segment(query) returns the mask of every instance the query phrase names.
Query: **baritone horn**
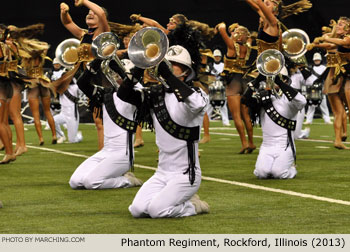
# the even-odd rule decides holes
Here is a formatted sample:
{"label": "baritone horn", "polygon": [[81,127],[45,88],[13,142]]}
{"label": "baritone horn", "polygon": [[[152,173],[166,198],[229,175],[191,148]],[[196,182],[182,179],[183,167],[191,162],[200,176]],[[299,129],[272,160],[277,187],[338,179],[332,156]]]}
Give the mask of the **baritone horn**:
{"label": "baritone horn", "polygon": [[143,69],[148,69],[157,66],[164,58],[167,52],[169,47],[169,43],[168,39],[166,35],[163,31],[158,28],[152,27],[147,27],[140,30],[131,38],[128,49],[128,54],[130,59],[133,63],[136,66]]}
{"label": "baritone horn", "polygon": [[124,65],[116,55],[117,50],[119,49],[120,45],[119,39],[117,35],[111,32],[105,32],[98,35],[93,41],[91,47],[92,52],[95,57],[99,59],[103,60],[101,64],[101,69],[103,73],[111,84],[115,87],[117,87],[118,83],[117,84],[118,74],[113,71],[109,66],[110,61],[114,60],[118,65],[118,67],[122,69],[125,73],[125,69]]}
{"label": "baritone horn", "polygon": [[291,29],[284,32],[283,31],[282,37],[282,41],[284,52],[286,55],[292,59],[298,58],[302,56],[306,53],[307,49],[307,45],[310,44],[310,40],[308,35],[303,30],[299,29]]}
{"label": "baritone horn", "polygon": [[271,89],[276,95],[275,85],[274,80],[276,75],[278,75],[282,70],[285,65],[285,60],[283,55],[280,51],[273,49],[269,49],[262,52],[257,59],[256,64],[258,72],[266,77],[266,81],[267,89]]}
{"label": "baritone horn", "polygon": [[80,40],[73,38],[69,39],[67,39],[61,42],[57,47],[55,52],[55,56],[58,60],[61,65],[69,69],[73,67],[78,60],[78,48],[80,44]]}

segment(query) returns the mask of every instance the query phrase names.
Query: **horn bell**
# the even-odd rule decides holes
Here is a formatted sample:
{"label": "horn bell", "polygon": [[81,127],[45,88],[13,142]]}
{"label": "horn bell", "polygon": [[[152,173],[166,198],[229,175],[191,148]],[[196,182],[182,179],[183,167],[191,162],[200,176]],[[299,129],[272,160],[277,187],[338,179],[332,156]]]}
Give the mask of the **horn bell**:
{"label": "horn bell", "polygon": [[306,32],[300,29],[291,29],[284,32],[283,31],[282,37],[284,53],[292,59],[301,57],[302,56],[306,53],[307,49],[307,45],[311,43],[309,37]]}
{"label": "horn bell", "polygon": [[61,65],[67,68],[72,68],[78,60],[78,48],[80,44],[80,40],[73,38],[69,39],[67,39],[61,42],[57,47],[55,52],[55,56],[58,60]]}
{"label": "horn bell", "polygon": [[281,71],[285,64],[285,60],[283,55],[280,51],[273,49],[269,49],[262,52],[257,59],[257,64],[256,62],[257,69],[259,73],[265,76],[270,77],[274,76],[281,72]]}
{"label": "horn bell", "polygon": [[133,63],[136,66],[140,68],[145,69],[155,66],[161,62],[165,56],[169,47],[169,43],[168,39],[166,35],[163,31],[158,28],[152,27],[147,27],[138,31],[131,39],[128,48],[128,54],[129,58]]}
{"label": "horn bell", "polygon": [[115,33],[109,32],[105,32],[100,34],[93,40],[91,47],[92,52],[95,57],[103,60],[108,59],[114,56],[117,50],[119,49],[120,45],[120,41],[118,37]]}

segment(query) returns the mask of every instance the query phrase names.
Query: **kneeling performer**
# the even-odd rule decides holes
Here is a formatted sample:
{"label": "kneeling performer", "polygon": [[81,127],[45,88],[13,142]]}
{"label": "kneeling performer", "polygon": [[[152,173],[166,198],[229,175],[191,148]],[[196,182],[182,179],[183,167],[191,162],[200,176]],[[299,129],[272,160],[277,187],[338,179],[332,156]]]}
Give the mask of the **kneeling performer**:
{"label": "kneeling performer", "polygon": [[151,106],[151,113],[156,136],[156,143],[159,149],[159,159],[157,171],[139,190],[129,208],[129,210],[134,217],[149,217],[153,218],[176,217],[180,217],[189,216],[209,212],[209,207],[207,203],[199,199],[198,195],[194,194],[198,191],[201,181],[201,171],[198,156],[198,142],[200,135],[200,130],[208,102],[208,97],[204,92],[199,89],[195,89],[190,86],[191,81],[195,76],[195,72],[192,67],[191,57],[188,51],[182,46],[176,45],[169,48],[165,58],[172,63],[173,74],[165,62],[161,62],[158,69],[161,77],[165,79],[162,85],[156,85],[151,87],[148,96]]}
{"label": "kneeling performer", "polygon": [[253,82],[248,84],[248,88],[243,98],[244,103],[256,112],[260,119],[263,135],[263,140],[256,163],[254,173],[259,178],[264,179],[268,178],[285,179],[294,178],[297,173],[295,165],[296,157],[296,151],[294,141],[293,132],[296,126],[296,117],[298,113],[306,104],[306,100],[303,95],[289,85],[290,79],[285,76],[276,76],[275,82],[278,86],[274,88],[281,94],[273,94],[272,90],[259,89],[260,83],[263,81],[261,73]]}
{"label": "kneeling performer", "polygon": [[[137,124],[134,120],[135,111],[142,105],[142,97],[141,90],[135,86],[136,81],[129,79],[126,74],[121,73],[120,69],[116,69],[120,75],[124,77],[122,83],[117,90],[114,88],[105,88],[89,84],[93,76],[100,68],[101,61],[97,59],[90,64],[90,70],[87,70],[82,74],[77,83],[80,88],[90,100],[90,108],[95,109],[102,106],[103,121],[104,125],[104,147],[98,152],[86,160],[76,169],[69,182],[72,189],[103,189],[118,188],[140,186],[142,183],[134,174],[128,171],[133,164],[133,134],[135,133]],[[113,70],[119,66],[113,61],[109,64]],[[143,70],[138,73],[141,76]]]}

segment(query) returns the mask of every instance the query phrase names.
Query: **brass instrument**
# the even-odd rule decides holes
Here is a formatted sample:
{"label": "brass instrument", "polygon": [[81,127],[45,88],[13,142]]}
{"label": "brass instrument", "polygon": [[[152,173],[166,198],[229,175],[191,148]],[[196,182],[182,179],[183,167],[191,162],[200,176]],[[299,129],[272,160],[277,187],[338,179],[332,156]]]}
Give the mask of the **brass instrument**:
{"label": "brass instrument", "polygon": [[310,40],[308,35],[303,30],[299,29],[291,29],[284,32],[283,31],[282,37],[282,41],[284,52],[286,55],[292,59],[298,58],[302,56],[306,53],[307,49],[307,45],[310,44]]}
{"label": "brass instrument", "polygon": [[74,67],[75,63],[78,62],[79,57],[78,54],[78,48],[80,44],[80,40],[73,38],[69,39],[67,39],[61,42],[57,47],[55,52],[55,56],[58,60],[60,64],[66,68],[70,69]]}
{"label": "brass instrument", "polygon": [[271,89],[276,95],[277,93],[275,89],[275,84],[274,80],[276,75],[277,75],[281,72],[285,65],[285,60],[283,55],[280,51],[273,49],[269,49],[262,52],[257,59],[256,64],[258,72],[266,77],[266,87],[267,89]]}
{"label": "brass instrument", "polygon": [[119,49],[120,45],[119,39],[117,35],[111,32],[105,32],[98,35],[93,41],[91,47],[92,52],[95,57],[104,61],[101,64],[101,69],[103,73],[111,84],[116,88],[118,87],[117,78],[118,80],[118,74],[113,71],[109,66],[110,61],[114,60],[118,65],[125,73],[126,70],[124,65],[116,55],[116,51]]}
{"label": "brass instrument", "polygon": [[163,31],[158,28],[152,27],[147,27],[138,31],[131,39],[128,48],[128,54],[130,59],[135,66],[147,70],[147,74],[153,79],[158,81],[164,84],[165,83],[163,79],[159,77],[158,70],[158,66],[163,60],[172,71],[171,63],[164,58],[168,50],[169,46],[169,42],[167,36]]}

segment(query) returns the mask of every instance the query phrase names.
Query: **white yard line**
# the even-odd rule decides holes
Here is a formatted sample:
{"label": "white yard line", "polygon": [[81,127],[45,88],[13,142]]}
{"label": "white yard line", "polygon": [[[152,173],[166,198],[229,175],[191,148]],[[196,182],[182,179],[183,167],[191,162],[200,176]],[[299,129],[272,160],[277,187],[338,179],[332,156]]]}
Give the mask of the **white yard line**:
{"label": "white yard line", "polygon": [[[297,139],[297,141],[313,142],[320,143],[333,143],[333,141],[329,140],[310,139]],[[237,134],[229,133],[211,132],[210,133],[211,135],[228,136],[240,136]],[[255,135],[252,137],[257,138],[262,138],[262,136],[257,136]],[[345,142],[343,143],[347,143],[349,144],[350,142]]]}
{"label": "white yard line", "polygon": [[[271,192],[284,194],[286,195],[312,199],[326,202],[350,206],[350,202],[348,201],[339,200],[335,199],[308,194],[300,193],[292,191],[272,188],[257,185],[239,182],[235,181],[231,181],[222,179],[215,178],[204,176],[202,176],[203,181],[204,180],[227,184],[244,187],[252,189],[261,190]],[[48,148],[40,147],[33,146],[27,145],[28,148],[36,149],[46,151],[57,153],[65,155],[84,158],[88,158],[89,156],[67,152],[62,151]],[[139,168],[151,170],[157,170],[155,169],[157,168],[148,166],[136,164],[134,166]]]}

